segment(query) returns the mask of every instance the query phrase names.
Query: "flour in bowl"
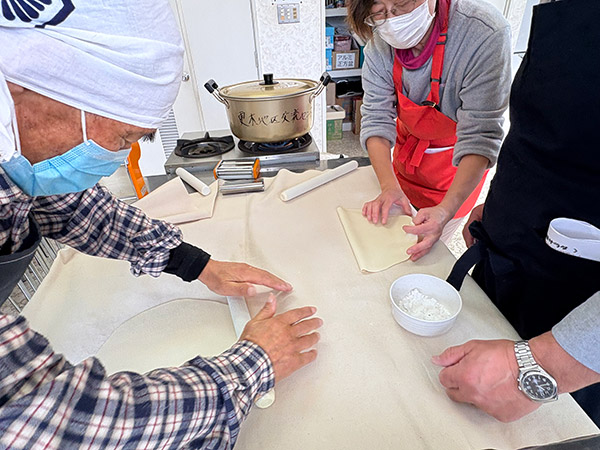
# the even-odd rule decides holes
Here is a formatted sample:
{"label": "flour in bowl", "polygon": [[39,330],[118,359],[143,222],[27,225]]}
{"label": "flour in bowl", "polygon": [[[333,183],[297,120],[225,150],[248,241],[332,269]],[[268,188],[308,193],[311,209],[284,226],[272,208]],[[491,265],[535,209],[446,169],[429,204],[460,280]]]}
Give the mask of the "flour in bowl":
{"label": "flour in bowl", "polygon": [[425,295],[419,289],[414,288],[400,300],[399,305],[401,309],[411,316],[423,320],[434,321],[443,320],[452,316],[448,309],[438,302],[435,298]]}

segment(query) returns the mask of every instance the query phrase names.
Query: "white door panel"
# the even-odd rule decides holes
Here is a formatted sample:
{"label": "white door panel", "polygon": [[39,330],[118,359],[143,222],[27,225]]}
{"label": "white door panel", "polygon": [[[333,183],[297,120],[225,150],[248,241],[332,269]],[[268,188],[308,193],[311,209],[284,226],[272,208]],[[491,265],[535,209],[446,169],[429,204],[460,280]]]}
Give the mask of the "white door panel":
{"label": "white door panel", "polygon": [[217,1],[177,0],[181,8],[182,29],[186,37],[186,43],[198,93],[205,130],[229,128],[225,107],[204,89],[203,85],[208,79],[213,79],[221,86],[258,79],[258,74],[255,57],[255,47],[250,0],[221,0]]}

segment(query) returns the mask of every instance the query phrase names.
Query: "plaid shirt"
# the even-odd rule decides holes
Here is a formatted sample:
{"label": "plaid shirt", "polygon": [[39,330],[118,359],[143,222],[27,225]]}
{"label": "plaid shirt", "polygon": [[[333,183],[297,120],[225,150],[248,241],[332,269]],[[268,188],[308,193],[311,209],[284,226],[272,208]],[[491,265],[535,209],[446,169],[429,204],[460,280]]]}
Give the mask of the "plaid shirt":
{"label": "plaid shirt", "polygon": [[181,244],[181,233],[176,227],[162,221],[150,219],[140,210],[116,199],[107,189],[98,185],[80,193],[67,194],[44,197],[30,197],[21,191],[0,168],[0,248],[6,253],[12,253],[18,250],[29,233],[29,215],[31,215],[40,227],[41,234],[90,255],[130,261],[133,275],[144,273],[158,277],[169,262],[170,251]]}
{"label": "plaid shirt", "polygon": [[124,371],[107,377],[104,368],[96,358],[90,358],[75,366],[53,351],[45,338],[31,330],[23,317],[0,316],[0,449],[112,449],[116,448],[135,449],[229,449],[234,446],[241,424],[257,394],[268,391],[274,384],[272,368],[267,356],[261,348],[248,341],[242,341],[217,357],[205,359],[198,357],[178,368],[158,369],[142,375]]}
{"label": "plaid shirt", "polygon": [[[100,362],[93,357],[75,366],[54,352],[45,338],[31,330],[24,318],[0,315],[0,448],[27,449],[114,448],[147,449],[193,448],[224,449],[233,448],[241,424],[257,394],[273,388],[274,378],[271,364],[264,350],[245,340],[216,358],[196,358],[181,367],[155,370],[144,375],[127,372],[107,376]],[[97,186],[81,193],[31,198],[16,187],[0,167],[0,249],[4,254],[17,252],[29,233],[29,214],[36,220],[42,234],[88,254],[131,261],[134,275],[145,273],[157,277],[167,265],[171,250],[181,244],[181,232],[172,225],[146,217],[140,210],[117,200],[104,188]]]}

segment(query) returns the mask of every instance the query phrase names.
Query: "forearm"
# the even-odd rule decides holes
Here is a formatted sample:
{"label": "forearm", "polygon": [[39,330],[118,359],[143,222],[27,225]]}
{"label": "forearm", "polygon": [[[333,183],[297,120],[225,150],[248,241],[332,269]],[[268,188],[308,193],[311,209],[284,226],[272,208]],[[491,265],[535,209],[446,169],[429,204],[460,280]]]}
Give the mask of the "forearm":
{"label": "forearm", "polygon": [[459,95],[461,103],[456,113],[457,125],[457,136],[458,140],[455,146],[453,156],[453,164],[458,165],[463,158],[470,154],[477,154],[487,158],[490,167],[495,163],[501,146],[503,135],[504,112],[508,106],[510,87],[512,79],[510,65],[511,59],[510,28],[507,23],[505,28],[496,31],[483,42],[475,53],[471,56],[469,65],[461,84]]}
{"label": "forearm", "polygon": [[366,142],[367,149],[371,163],[379,182],[382,191],[388,188],[398,188],[399,184],[393,169],[391,157],[391,142],[384,138],[372,136]]}
{"label": "forearm", "polygon": [[554,337],[552,332],[547,332],[530,340],[529,344],[535,359],[541,367],[542,367],[556,379],[559,391],[558,393],[573,392],[589,385],[600,382],[600,373],[594,371],[579,362],[562,348]]}
{"label": "forearm", "polygon": [[126,260],[132,264],[132,272],[136,275],[143,273],[158,276],[166,267],[170,258],[170,252],[182,243],[180,231],[172,225],[165,222],[148,218],[142,211],[118,200],[104,188],[97,186],[82,193],[36,199],[36,204],[32,211],[35,219],[44,235],[74,248],[84,253],[96,256]]}
{"label": "forearm", "polygon": [[[557,371],[557,376],[562,380],[558,387],[565,391],[569,392],[596,382],[600,382],[600,290],[573,310],[557,324],[553,327],[551,333],[547,333],[546,340],[541,340],[540,344],[541,352],[548,348],[555,350],[547,350],[543,356],[547,356],[549,366],[548,371],[554,375],[551,370]],[[559,364],[554,369],[554,357]],[[546,361],[540,362],[543,366]]]}
{"label": "forearm", "polygon": [[14,441],[27,420],[31,431],[19,447],[30,448],[49,442],[56,448],[69,448],[83,442],[91,442],[90,448],[102,448],[122,445],[137,448],[146,445],[152,448],[181,447],[194,441],[225,448],[227,443],[233,446],[241,424],[257,395],[272,388],[274,383],[272,366],[265,352],[259,347],[247,341],[240,342],[231,349],[214,358],[197,358],[178,368],[158,369],[143,375],[127,372],[107,376],[100,362],[93,358],[73,366],[53,352],[46,339],[29,329],[24,319],[3,317],[0,321],[0,363],[1,385],[4,401],[0,409],[0,448]]}
{"label": "forearm", "polygon": [[464,202],[478,185],[488,167],[489,161],[486,157],[474,154],[469,155],[465,155],[461,160],[459,164],[453,181],[442,201],[440,205],[443,209],[447,211],[449,219],[453,217]]}

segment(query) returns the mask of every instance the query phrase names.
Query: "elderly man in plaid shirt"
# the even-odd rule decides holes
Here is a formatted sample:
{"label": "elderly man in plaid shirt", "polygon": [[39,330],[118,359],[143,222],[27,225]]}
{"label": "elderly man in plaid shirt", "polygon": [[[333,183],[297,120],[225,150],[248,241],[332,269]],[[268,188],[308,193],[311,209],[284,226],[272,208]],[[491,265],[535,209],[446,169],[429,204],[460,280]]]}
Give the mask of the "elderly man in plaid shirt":
{"label": "elderly man in plaid shirt", "polygon": [[[169,113],[178,91],[184,51],[167,0],[80,0],[3,0],[0,21],[0,304],[5,300],[30,261],[42,235],[52,238],[88,254],[131,261],[133,275],[171,273],[187,281],[198,279],[216,292],[225,295],[254,295],[256,283],[287,292],[292,286],[267,272],[244,264],[214,261],[201,249],[183,242],[180,231],[171,225],[147,217],[137,209],[122,203],[96,183],[103,176],[110,175],[123,162],[133,141],[152,134]],[[195,358],[181,367],[155,370],[145,374],[119,373],[109,376],[95,357],[74,366],[53,351],[47,340],[29,327],[25,318],[0,315],[0,448],[30,449],[105,448],[233,448],[241,425],[255,398],[271,389],[274,383],[314,360],[320,322],[313,307],[298,308],[276,316],[273,296],[257,316],[248,323],[237,345],[215,358]]]}

